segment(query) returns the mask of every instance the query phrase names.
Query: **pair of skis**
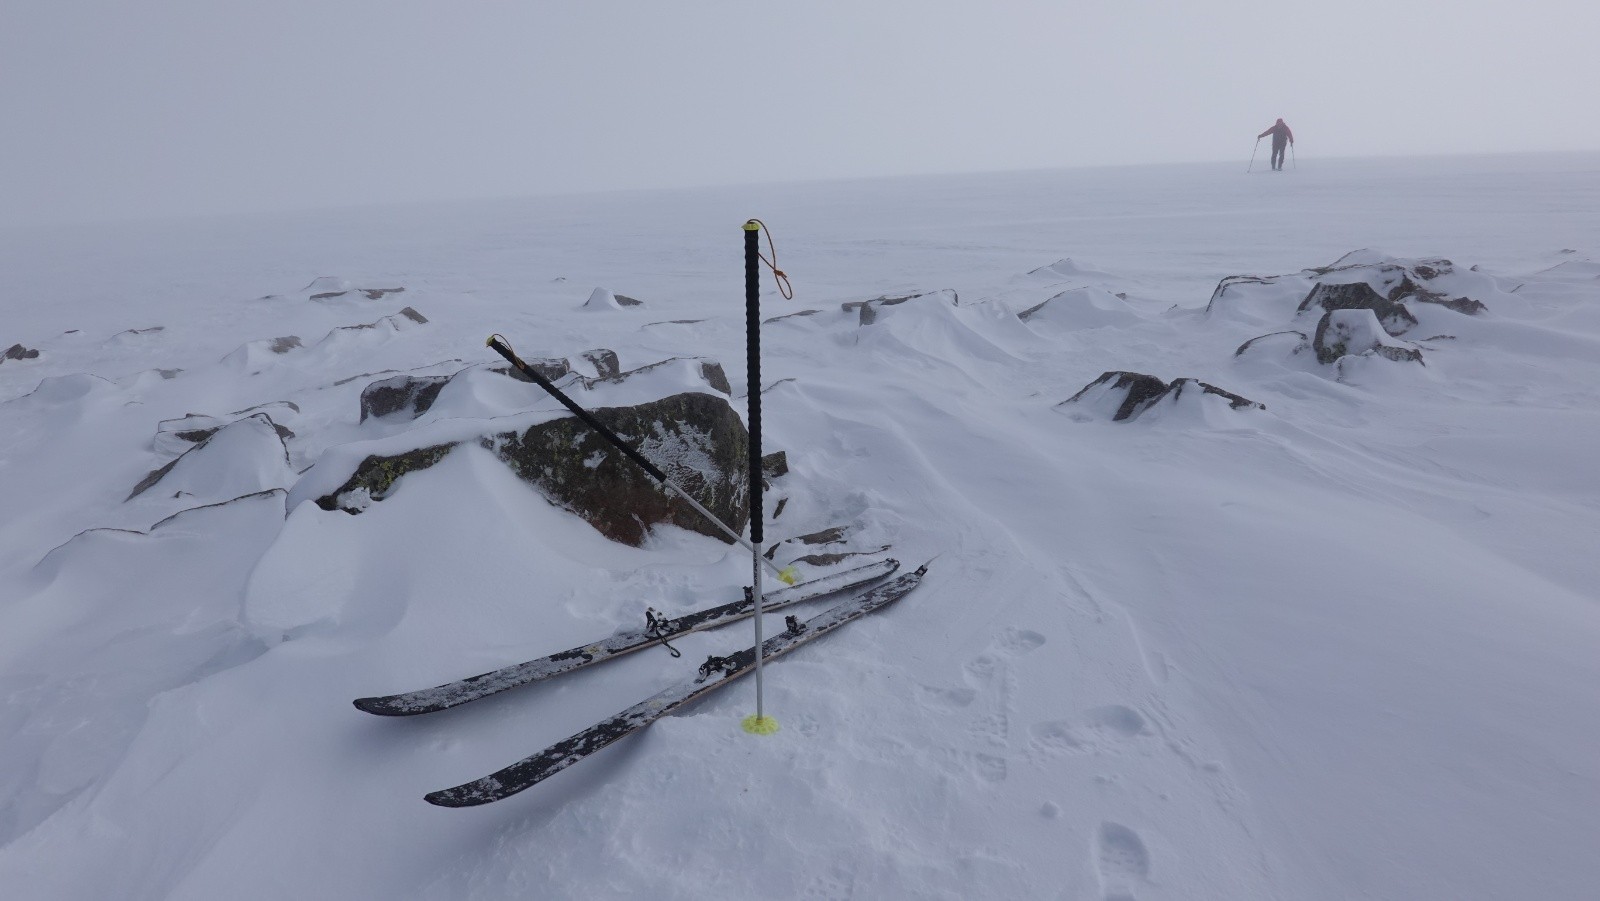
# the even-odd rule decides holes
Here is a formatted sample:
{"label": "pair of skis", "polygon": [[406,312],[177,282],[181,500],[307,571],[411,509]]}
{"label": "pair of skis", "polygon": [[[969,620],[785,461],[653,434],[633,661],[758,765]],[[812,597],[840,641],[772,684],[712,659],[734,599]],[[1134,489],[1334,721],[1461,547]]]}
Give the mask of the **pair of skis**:
{"label": "pair of skis", "polygon": [[[624,631],[595,643],[416,692],[357,699],[354,706],[369,713],[398,716],[421,714],[447,709],[524,684],[540,681],[687,634],[723,625],[752,615],[754,599],[749,598],[664,620],[649,616],[646,628]],[[713,657],[703,665],[697,678],[679,683],[612,717],[484,778],[426,795],[428,802],[441,806],[460,807],[484,804],[513,795],[754,669],[757,648],[751,647],[725,658]],[[898,599],[919,583],[927,565],[883,585],[846,600],[802,623],[790,616],[788,629],[762,643],[763,659],[779,656]],[[890,559],[848,570],[765,596],[763,609],[768,611],[846,591],[886,577],[898,569],[898,562]]]}

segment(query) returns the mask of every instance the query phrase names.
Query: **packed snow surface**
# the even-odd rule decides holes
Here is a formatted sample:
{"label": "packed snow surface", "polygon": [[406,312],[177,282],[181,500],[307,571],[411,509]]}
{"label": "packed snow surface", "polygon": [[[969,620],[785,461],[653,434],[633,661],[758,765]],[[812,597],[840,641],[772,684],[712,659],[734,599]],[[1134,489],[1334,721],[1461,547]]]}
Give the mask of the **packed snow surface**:
{"label": "packed snow surface", "polygon": [[[1600,466],[1600,155],[1317,162],[1281,174],[1210,165],[1004,174],[609,195],[18,232],[0,241],[1,345],[0,446],[0,890],[8,899],[563,898],[1571,899],[1600,897]],[[776,560],[856,552],[799,567],[809,577],[887,555],[930,572],[910,596],[767,667],[764,705],[782,729],[764,738],[740,730],[756,699],[748,678],[504,802],[458,811],[428,806],[423,794],[489,773],[631,705],[752,639],[748,622],[658,648],[428,717],[372,718],[350,699],[428,687],[642,626],[646,605],[672,615],[737,598],[751,568],[745,551],[684,530],[656,529],[642,549],[609,542],[467,438],[565,414],[533,385],[500,376],[484,338],[499,332],[526,358],[568,358],[580,403],[628,405],[708,386],[698,362],[719,362],[745,408],[743,222],[766,221],[797,297],[783,301],[762,275],[764,445],[789,457],[765,494]],[[368,454],[465,442],[352,514],[315,505]],[[1398,313],[1298,308],[1317,283],[1401,290],[1408,278],[1437,295]],[[455,376],[421,415],[360,416],[364,387],[400,376]],[[1188,380],[1119,422],[1113,381],[1061,405],[1109,371]],[[623,372],[679,361],[608,382],[583,352],[612,349]],[[820,546],[790,540],[835,528]]]}

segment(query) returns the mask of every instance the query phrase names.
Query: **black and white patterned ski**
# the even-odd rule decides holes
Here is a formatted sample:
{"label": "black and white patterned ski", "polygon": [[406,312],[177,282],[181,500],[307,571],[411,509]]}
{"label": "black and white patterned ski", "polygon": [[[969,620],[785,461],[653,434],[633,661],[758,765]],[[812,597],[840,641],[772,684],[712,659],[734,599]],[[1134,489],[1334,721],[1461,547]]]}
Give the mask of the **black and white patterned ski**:
{"label": "black and white patterned ski", "polygon": [[[543,680],[667,641],[684,634],[715,628],[752,615],[754,604],[748,596],[742,600],[688,613],[675,618],[656,618],[653,611],[648,611],[646,627],[621,631],[601,641],[438,686],[401,694],[355,699],[354,706],[368,713],[390,716],[406,716],[441,711],[529,683]],[[764,595],[763,610],[771,611],[852,589],[892,574],[900,566],[895,559],[887,559],[829,575]]]}
{"label": "black and white patterned ski", "polygon": [[[490,775],[450,788],[430,793],[424,798],[435,806],[466,807],[493,802],[525,790],[603,748],[754,669],[756,648],[751,647],[724,658],[712,656],[700,669],[699,677],[675,685],[612,717]],[[764,660],[780,656],[857,618],[892,603],[917,586],[927,569],[927,565],[843,602],[800,624],[791,616],[789,629],[763,642]]]}

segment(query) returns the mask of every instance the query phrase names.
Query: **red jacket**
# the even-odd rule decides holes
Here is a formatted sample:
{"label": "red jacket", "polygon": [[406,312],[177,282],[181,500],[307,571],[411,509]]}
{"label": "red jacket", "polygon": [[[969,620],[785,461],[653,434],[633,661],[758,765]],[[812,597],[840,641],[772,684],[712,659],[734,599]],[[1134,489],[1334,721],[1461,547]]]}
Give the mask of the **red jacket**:
{"label": "red jacket", "polygon": [[1292,144],[1294,141],[1292,131],[1280,118],[1275,125],[1258,135],[1258,139],[1272,134],[1274,145],[1280,145],[1286,142]]}

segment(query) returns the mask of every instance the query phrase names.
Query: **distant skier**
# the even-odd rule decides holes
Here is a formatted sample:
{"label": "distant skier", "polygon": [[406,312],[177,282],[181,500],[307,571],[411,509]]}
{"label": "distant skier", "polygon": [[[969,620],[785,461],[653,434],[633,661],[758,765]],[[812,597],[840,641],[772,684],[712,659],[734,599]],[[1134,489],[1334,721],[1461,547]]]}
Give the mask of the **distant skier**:
{"label": "distant skier", "polygon": [[1268,135],[1272,135],[1272,153],[1271,160],[1273,169],[1281,171],[1285,152],[1286,145],[1292,145],[1294,141],[1292,132],[1282,118],[1278,118],[1275,124],[1260,134],[1257,140]]}

